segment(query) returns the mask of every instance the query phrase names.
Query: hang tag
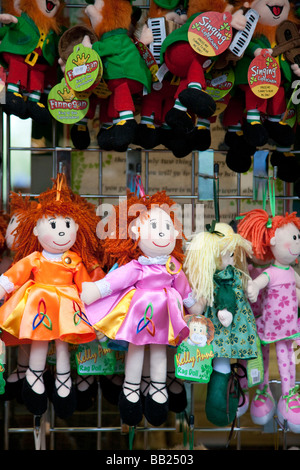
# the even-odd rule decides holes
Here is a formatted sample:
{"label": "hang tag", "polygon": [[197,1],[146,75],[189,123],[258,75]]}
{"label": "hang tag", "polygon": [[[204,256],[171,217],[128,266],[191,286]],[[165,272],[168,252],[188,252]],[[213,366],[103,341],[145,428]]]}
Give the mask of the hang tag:
{"label": "hang tag", "polygon": [[211,321],[202,315],[188,315],[184,318],[190,330],[189,337],[180,344],[177,348],[177,352],[174,357],[175,369],[175,376],[183,380],[200,382],[201,383],[208,383],[212,372],[212,360],[214,356],[213,349],[211,343],[214,336],[214,327]]}
{"label": "hang tag", "polygon": [[256,386],[262,383],[264,378],[264,369],[262,352],[261,347],[261,343],[259,338],[257,334],[256,341],[258,354],[257,358],[251,359],[247,361],[247,370],[248,386],[251,387]]}
{"label": "hang tag", "polygon": [[211,57],[219,55],[227,49],[231,42],[233,33],[231,25],[232,15],[228,12],[222,13],[211,11],[198,15],[191,23],[188,32],[188,40],[192,48],[198,53],[205,56]]}
{"label": "hang tag", "polygon": [[102,77],[103,69],[102,62],[97,52],[92,49],[79,44],[74,47],[73,51],[67,59],[65,70],[65,78],[67,83],[70,88],[77,92],[81,92],[95,87]]}
{"label": "hang tag", "polygon": [[88,111],[89,107],[89,93],[77,93],[68,86],[64,78],[63,78],[60,84],[55,85],[50,91],[48,98],[48,108],[54,119],[64,124],[73,124],[84,118]]}
{"label": "hang tag", "polygon": [[221,70],[217,70],[213,69],[205,74],[206,83],[207,85],[206,92],[216,101],[218,101],[225,97],[232,89],[234,84],[235,77],[233,69],[231,67]]}
{"label": "hang tag", "polygon": [[97,342],[99,341],[94,341],[92,342],[79,345],[75,357],[77,365],[77,371],[79,375],[110,375],[116,373],[122,373],[124,370],[124,352],[120,351],[114,351],[108,347],[108,341]]}
{"label": "hang tag", "polygon": [[261,54],[254,58],[250,64],[248,71],[248,82],[251,89],[254,94],[260,98],[264,99],[268,99],[274,96],[277,92],[279,88],[281,80],[281,74],[279,66],[276,60],[270,55],[265,48],[261,53]]}

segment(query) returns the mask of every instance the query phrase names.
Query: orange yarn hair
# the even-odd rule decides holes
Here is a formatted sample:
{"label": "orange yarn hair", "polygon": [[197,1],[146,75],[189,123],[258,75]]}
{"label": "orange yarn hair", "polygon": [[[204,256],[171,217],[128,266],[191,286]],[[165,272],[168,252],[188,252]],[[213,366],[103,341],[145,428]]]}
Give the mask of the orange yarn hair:
{"label": "orange yarn hair", "polygon": [[119,28],[129,30],[131,23],[132,8],[131,4],[129,0],[104,0],[104,4],[101,13],[102,21],[98,23],[99,24],[94,27],[94,31],[99,39],[104,34]]}
{"label": "orange yarn hair", "polygon": [[33,233],[33,229],[39,220],[44,217],[55,217],[60,216],[72,218],[78,225],[78,228],[76,240],[71,249],[81,257],[84,264],[87,268],[95,260],[98,249],[98,239],[96,235],[96,223],[97,219],[82,201],[75,197],[71,190],[67,187],[64,176],[59,174],[52,188],[40,194],[37,198],[38,204],[20,215],[19,222],[16,232],[15,242],[17,246],[14,261],[16,262],[35,251],[41,251],[42,248],[37,238]]}
{"label": "orange yarn hair", "polygon": [[[106,257],[105,261],[109,269],[116,261],[119,266],[123,265],[143,255],[143,253],[138,246],[139,240],[134,238],[130,231],[130,226],[137,217],[146,217],[149,210],[155,206],[158,206],[169,214],[176,230],[179,232],[172,255],[182,264],[184,256],[182,246],[182,238],[184,237],[181,224],[175,216],[172,206],[174,206],[174,202],[166,195],[165,191],[160,191],[151,196],[142,197],[138,197],[133,193],[128,193],[126,201],[122,201],[115,208],[115,212],[109,218],[107,224],[102,228],[106,230],[112,220],[115,230],[110,233],[103,242],[103,247]],[[137,210],[132,213],[134,204]]]}
{"label": "orange yarn hair", "polygon": [[[242,218],[238,225],[237,230],[240,235],[251,242],[254,256],[259,259],[267,261],[270,261],[273,257],[270,247],[270,241],[274,236],[277,229],[291,223],[295,225],[300,231],[300,218],[296,216],[296,212],[291,213],[287,213],[283,216],[278,215],[271,218],[266,211],[262,209],[255,209],[241,214]],[[270,221],[270,227],[267,226]]]}

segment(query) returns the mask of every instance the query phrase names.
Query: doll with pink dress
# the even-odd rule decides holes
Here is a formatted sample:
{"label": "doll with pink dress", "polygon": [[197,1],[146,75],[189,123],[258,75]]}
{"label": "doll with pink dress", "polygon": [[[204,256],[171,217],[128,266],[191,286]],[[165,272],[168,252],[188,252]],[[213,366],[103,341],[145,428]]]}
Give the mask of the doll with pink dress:
{"label": "doll with pink dress", "polygon": [[[173,201],[162,191],[151,196],[139,198],[131,193],[125,201],[120,203],[112,217],[113,221],[111,232],[103,242],[104,251],[120,266],[109,273],[101,280],[94,283],[83,283],[81,298],[86,303],[86,313],[89,321],[96,329],[114,341],[125,341],[129,344],[125,365],[125,376],[122,390],[119,399],[119,407],[121,418],[126,424],[133,426],[138,424],[144,415],[152,425],[158,426],[166,420],[168,411],[167,370],[167,346],[177,346],[184,339],[188,337],[189,330],[183,318],[186,309],[191,313],[201,313],[201,305],[193,299],[191,288],[182,269],[183,254],[181,229],[172,209]],[[145,347],[149,347],[150,359],[150,381],[146,396],[140,394]]]}
{"label": "doll with pink dress", "polygon": [[[300,337],[300,329],[298,323],[298,312],[297,289],[300,285],[300,277],[292,266],[300,254],[300,220],[295,213],[271,217],[265,211],[263,217],[253,213],[255,219],[257,244],[263,254],[270,250],[274,260],[272,264],[253,280],[249,281],[247,291],[250,302],[256,302],[260,291],[264,290],[261,309],[261,316],[256,320],[258,334],[262,344],[268,347],[271,343],[275,343],[278,366],[281,382],[281,396],[277,404],[277,417],[282,424],[286,422],[290,431],[300,433],[300,398],[296,384],[296,370],[293,346],[293,341]],[[264,411],[267,416],[274,408],[274,400],[268,387],[268,383],[262,383],[261,390],[265,387],[268,395],[264,401]]]}

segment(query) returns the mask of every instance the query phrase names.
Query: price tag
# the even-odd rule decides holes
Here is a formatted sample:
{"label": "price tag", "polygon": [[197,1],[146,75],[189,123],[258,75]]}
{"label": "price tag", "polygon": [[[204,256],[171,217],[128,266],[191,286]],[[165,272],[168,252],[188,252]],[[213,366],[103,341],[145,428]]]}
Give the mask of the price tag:
{"label": "price tag", "polygon": [[69,88],[64,78],[63,78],[60,84],[55,85],[50,91],[48,98],[48,108],[54,119],[64,124],[73,124],[84,118],[88,111],[89,107],[89,93],[77,93],[72,89]]}
{"label": "price tag", "polygon": [[92,49],[79,44],[74,47],[73,52],[67,59],[65,70],[65,78],[67,83],[70,88],[77,92],[81,92],[92,88],[96,86],[102,76],[103,70],[102,62],[97,52]]}
{"label": "price tag", "polygon": [[261,54],[254,58],[250,64],[248,71],[248,82],[253,93],[257,96],[264,99],[268,99],[274,96],[277,92],[279,88],[281,79],[281,74],[279,66],[276,60],[269,53],[265,48],[261,53]]}
{"label": "price tag", "polygon": [[232,32],[231,21],[232,17],[230,13],[226,12],[222,13],[214,12],[207,12],[199,15],[193,20],[189,27],[188,34],[188,39],[191,46],[196,52],[202,55],[210,57],[217,56],[226,50],[229,46],[231,42],[233,33]]}

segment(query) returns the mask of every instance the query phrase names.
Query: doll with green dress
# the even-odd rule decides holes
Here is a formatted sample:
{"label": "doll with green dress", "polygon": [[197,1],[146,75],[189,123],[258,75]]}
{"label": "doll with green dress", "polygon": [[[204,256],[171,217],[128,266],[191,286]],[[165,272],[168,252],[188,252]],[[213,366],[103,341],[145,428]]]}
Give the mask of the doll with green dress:
{"label": "doll with green dress", "polygon": [[246,373],[237,363],[241,359],[249,360],[257,357],[256,332],[256,326],[254,316],[245,293],[249,276],[247,269],[247,258],[252,252],[251,243],[235,233],[229,224],[213,222],[207,231],[196,234],[192,239],[187,250],[184,268],[194,293],[195,298],[206,300],[206,306],[204,315],[212,321],[215,331],[214,338],[212,343],[214,354],[213,369],[207,389],[206,407],[205,405],[207,420],[218,426],[225,426],[234,420],[238,409],[242,402],[240,380]]}

